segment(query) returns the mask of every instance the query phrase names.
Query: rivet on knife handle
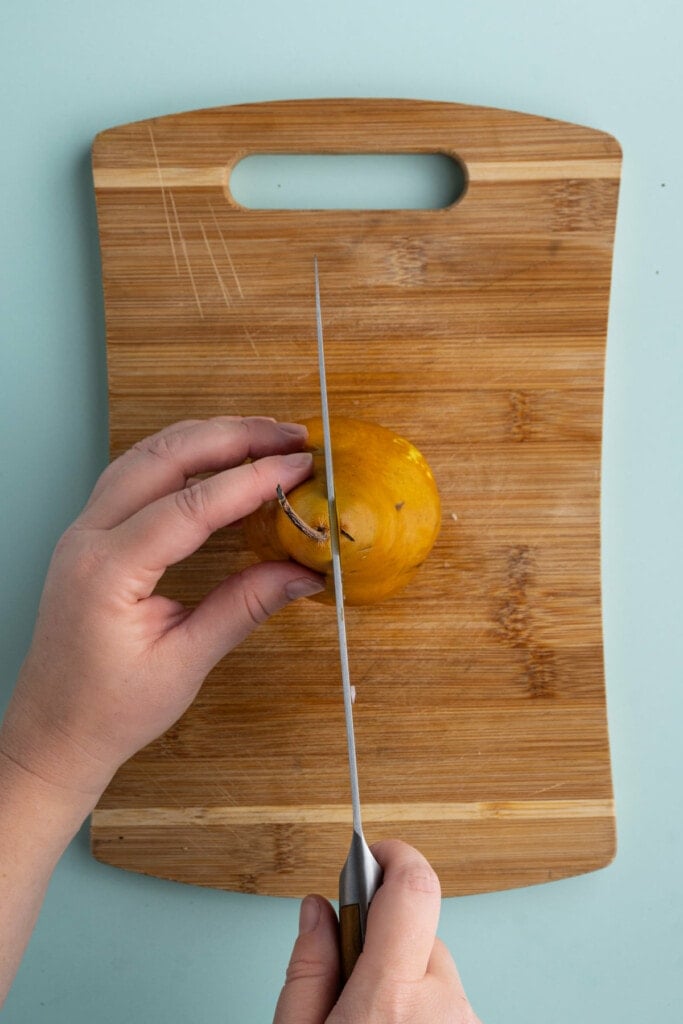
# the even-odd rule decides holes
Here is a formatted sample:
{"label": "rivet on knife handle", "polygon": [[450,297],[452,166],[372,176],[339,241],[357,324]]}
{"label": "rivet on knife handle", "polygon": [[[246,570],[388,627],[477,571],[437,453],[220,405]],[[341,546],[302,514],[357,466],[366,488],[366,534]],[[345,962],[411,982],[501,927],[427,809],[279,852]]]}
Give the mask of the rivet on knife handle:
{"label": "rivet on knife handle", "polygon": [[353,815],[353,836],[348,856],[340,875],[340,927],[343,981],[347,981],[362,950],[365,939],[368,910],[371,901],[382,880],[382,869],[372,854],[364,838],[362,830],[351,691],[344,609],[339,523],[337,511],[329,417],[318,269],[318,260],[314,259],[318,355],[331,549],[348,752]]}

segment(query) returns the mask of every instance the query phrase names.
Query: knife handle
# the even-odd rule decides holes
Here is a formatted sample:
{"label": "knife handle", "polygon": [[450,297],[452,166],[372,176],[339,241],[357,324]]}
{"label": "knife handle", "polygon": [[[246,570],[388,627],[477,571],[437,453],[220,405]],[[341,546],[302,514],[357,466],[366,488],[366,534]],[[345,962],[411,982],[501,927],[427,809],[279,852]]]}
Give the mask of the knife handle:
{"label": "knife handle", "polygon": [[347,982],[360,955],[364,945],[369,907],[382,881],[382,868],[370,850],[359,827],[354,829],[349,853],[340,874],[339,897],[339,910],[341,961],[343,984]]}
{"label": "knife handle", "polygon": [[340,907],[339,913],[342,978],[342,985],[346,984],[362,951],[363,943],[360,909],[359,904],[349,904]]}

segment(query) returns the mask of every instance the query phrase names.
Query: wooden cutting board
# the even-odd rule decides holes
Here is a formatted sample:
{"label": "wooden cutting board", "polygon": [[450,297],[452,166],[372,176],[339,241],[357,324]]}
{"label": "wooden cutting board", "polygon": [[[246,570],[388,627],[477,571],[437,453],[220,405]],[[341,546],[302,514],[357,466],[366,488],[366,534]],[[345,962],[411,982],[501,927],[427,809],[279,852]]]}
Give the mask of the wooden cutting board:
{"label": "wooden cutting board", "polygon": [[[441,876],[445,896],[538,883],[599,868],[615,855],[615,830],[606,713],[601,624],[599,509],[603,375],[613,239],[621,160],[619,144],[607,134],[567,123],[505,111],[452,104],[388,100],[327,100],[268,103],[206,110],[129,124],[99,134],[93,152],[106,312],[112,456],[173,420],[222,414],[264,414],[291,420],[318,413],[312,257],[320,257],[331,413],[373,419],[409,437],[428,456],[444,502],[441,538],[413,584],[400,597],[378,607],[347,610],[361,788],[367,839],[398,836],[423,850]],[[334,609],[303,601],[273,617],[216,668],[183,719],[119,770],[92,817],[92,853],[109,864],[182,881],[250,892],[298,896],[313,890],[334,896],[352,830]],[[249,153],[441,152],[461,162],[468,182],[462,200],[443,210],[335,211],[247,210],[230,197],[230,169]],[[252,561],[239,529],[227,529],[165,577],[163,591],[194,604],[219,580]]]}

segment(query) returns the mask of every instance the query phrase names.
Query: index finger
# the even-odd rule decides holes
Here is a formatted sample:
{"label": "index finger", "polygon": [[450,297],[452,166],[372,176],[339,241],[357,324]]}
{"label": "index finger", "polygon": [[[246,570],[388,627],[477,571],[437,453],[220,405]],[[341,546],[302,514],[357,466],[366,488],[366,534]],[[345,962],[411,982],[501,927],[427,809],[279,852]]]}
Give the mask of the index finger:
{"label": "index finger", "polygon": [[119,565],[137,582],[137,599],[149,596],[166,568],[193,554],[215,531],[253,512],[264,502],[273,499],[278,483],[287,491],[303,481],[312,472],[313,460],[311,453],[298,452],[285,455],[269,456],[225,471],[161,498],[145,507],[108,533],[108,541]]}
{"label": "index finger", "polygon": [[401,982],[413,982],[421,980],[427,972],[435,941],[441,902],[441,892],[439,879],[429,863],[417,850],[398,840],[386,840],[373,846],[373,852],[384,871],[383,881],[370,906],[364,950],[353,972],[374,977],[388,977]]}
{"label": "index finger", "polygon": [[248,457],[255,458],[298,450],[302,447],[306,437],[306,428],[297,424],[283,423],[264,417],[221,416],[205,420],[192,420],[170,425],[152,436],[144,438],[110,464],[100,477],[80,518],[88,526],[103,529],[111,529],[156,500],[185,487],[187,479],[198,474],[223,470],[238,465]]}

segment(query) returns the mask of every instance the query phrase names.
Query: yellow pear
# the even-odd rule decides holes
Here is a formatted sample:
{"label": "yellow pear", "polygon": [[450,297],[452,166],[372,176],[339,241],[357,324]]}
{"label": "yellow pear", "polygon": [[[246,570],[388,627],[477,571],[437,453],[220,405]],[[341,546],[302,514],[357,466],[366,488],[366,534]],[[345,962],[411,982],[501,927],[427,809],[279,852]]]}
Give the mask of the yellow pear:
{"label": "yellow pear", "polygon": [[[374,604],[391,597],[407,585],[432,548],[440,529],[440,501],[434,478],[426,459],[412,443],[378,424],[349,418],[332,418],[330,423],[337,506],[340,529],[340,550],[345,601],[350,605]],[[309,432],[308,448],[313,452],[314,467],[312,476],[285,495],[268,502],[246,519],[244,524],[247,543],[262,560],[293,560],[326,576],[326,590],[311,599],[334,603],[322,422],[320,418],[302,420]]]}

